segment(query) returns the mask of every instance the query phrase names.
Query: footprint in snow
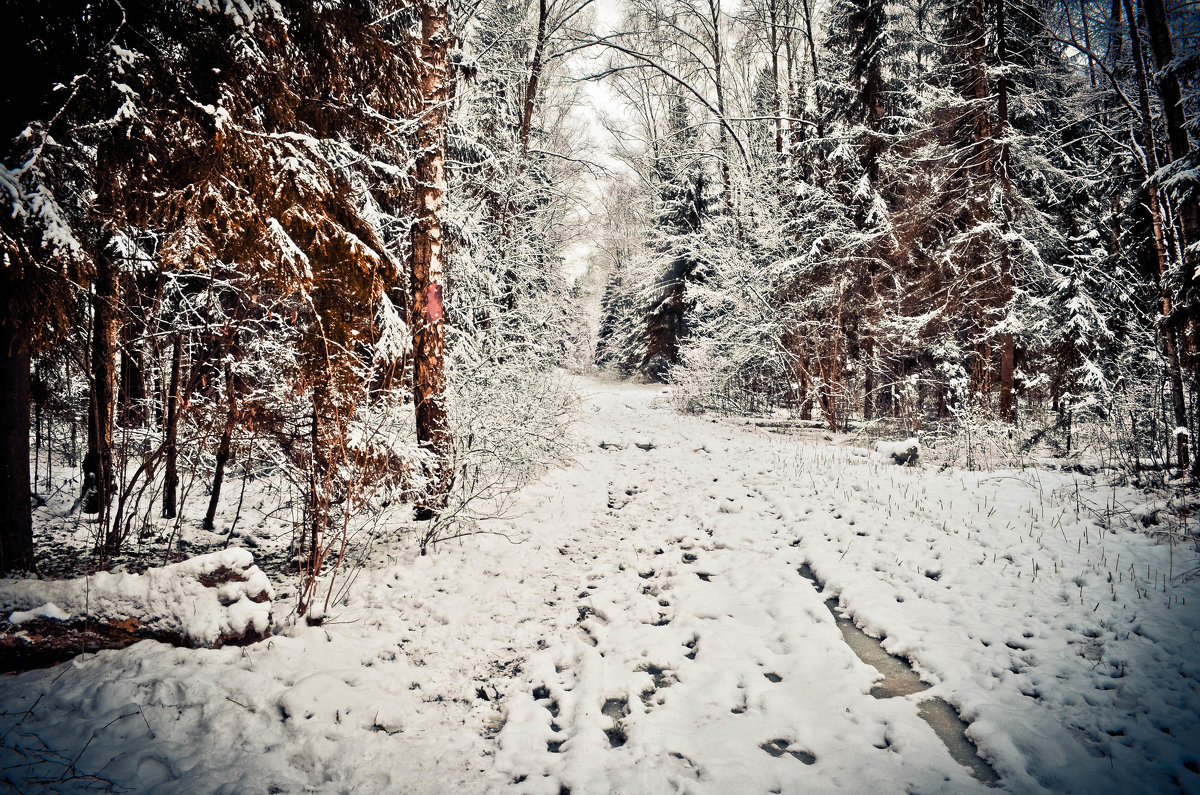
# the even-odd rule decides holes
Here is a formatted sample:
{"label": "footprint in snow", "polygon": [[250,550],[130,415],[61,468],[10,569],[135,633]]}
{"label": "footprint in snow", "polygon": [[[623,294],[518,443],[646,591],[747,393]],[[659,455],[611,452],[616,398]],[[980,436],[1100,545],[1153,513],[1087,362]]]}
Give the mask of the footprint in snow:
{"label": "footprint in snow", "polygon": [[760,748],[773,757],[779,758],[787,754],[807,765],[813,765],[816,761],[816,757],[810,753],[799,749],[793,750],[789,748],[790,742],[784,739],[775,739],[759,745]]}
{"label": "footprint in snow", "polygon": [[624,745],[628,739],[621,721],[630,714],[627,701],[622,698],[613,698],[605,700],[601,712],[613,721],[613,726],[605,731],[611,747],[616,748]]}
{"label": "footprint in snow", "polygon": [[651,663],[645,663],[639,666],[634,670],[647,673],[651,676],[652,684],[640,693],[640,698],[648,710],[652,709],[656,706],[661,706],[664,702],[664,697],[658,694],[660,690],[671,687],[677,680],[670,669]]}

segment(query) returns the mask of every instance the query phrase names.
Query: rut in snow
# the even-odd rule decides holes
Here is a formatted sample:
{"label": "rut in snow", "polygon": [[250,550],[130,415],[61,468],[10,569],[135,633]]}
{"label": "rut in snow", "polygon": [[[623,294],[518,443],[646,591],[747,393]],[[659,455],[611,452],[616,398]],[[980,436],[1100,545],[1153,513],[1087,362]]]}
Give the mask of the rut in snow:
{"label": "rut in snow", "polygon": [[[870,695],[880,699],[908,696],[929,689],[930,685],[921,680],[907,660],[886,652],[880,641],[866,634],[838,610],[838,599],[836,594],[824,600],[847,644],[863,662],[875,668],[885,678],[870,690]],[[975,778],[990,785],[997,784],[999,779],[994,770],[979,755],[975,746],[966,735],[967,725],[953,706],[940,697],[934,696],[918,701],[918,714],[933,730],[955,760],[970,770]],[[824,586],[806,562],[797,570],[800,575],[811,582],[818,592],[824,592]]]}

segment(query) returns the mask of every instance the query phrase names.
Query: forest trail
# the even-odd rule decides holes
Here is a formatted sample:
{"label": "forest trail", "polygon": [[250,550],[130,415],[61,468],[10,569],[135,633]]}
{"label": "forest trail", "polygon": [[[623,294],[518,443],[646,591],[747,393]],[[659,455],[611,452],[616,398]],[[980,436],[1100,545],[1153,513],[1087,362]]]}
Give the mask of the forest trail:
{"label": "forest trail", "polygon": [[[285,626],[272,640],[242,649],[187,650],[149,642],[0,680],[1,767],[20,787],[72,773],[152,792],[490,792],[563,793],[972,792],[987,789],[954,759],[920,715],[924,699],[940,697],[956,707],[1005,792],[1115,792],[1200,787],[1200,668],[1193,651],[1200,640],[1200,581],[1176,576],[1195,564],[1195,552],[1157,542],[1114,519],[1114,506],[1146,499],[1132,489],[1103,487],[1078,474],[1044,471],[971,472],[895,466],[850,441],[777,435],[746,420],[680,415],[661,387],[578,379],[581,402],[575,460],[520,492],[510,514],[482,522],[483,534],[441,543],[434,554],[418,557],[399,511],[323,627]],[[892,653],[909,658],[931,689],[881,700],[870,693],[880,676],[848,647],[825,603],[829,598]],[[288,608],[290,583],[278,585],[277,614]]]}
{"label": "forest trail", "polygon": [[[972,723],[968,733],[1011,791],[1127,791],[1153,781],[1200,784],[1179,754],[1198,734],[1195,716],[1164,707],[1172,691],[1194,706],[1200,698],[1194,674],[1169,670],[1171,655],[1199,639],[1197,613],[1139,597],[1148,585],[1106,573],[1133,561],[1152,578],[1170,551],[1140,535],[1099,530],[1095,500],[1134,499],[1129,493],[1072,492],[1095,487],[1085,477],[1053,472],[970,472],[899,467],[847,442],[831,445],[818,430],[804,439],[773,434],[748,421],[679,415],[662,387],[585,383],[584,448],[576,464],[531,490],[530,516],[545,524],[545,569],[557,622],[523,666],[519,686],[508,695],[495,766],[523,791],[653,792],[978,791],[985,789],[950,753],[919,715],[931,699],[946,698]],[[931,689],[881,701],[870,694],[880,675],[850,651],[823,600],[840,597],[845,613],[897,654],[910,657]],[[822,594],[800,573],[805,564],[828,586]]]}
{"label": "forest trail", "polygon": [[637,792],[707,791],[726,792],[943,790],[961,792],[981,789],[919,718],[916,697],[882,702],[868,694],[877,676],[845,644],[819,592],[798,572],[805,563],[801,527],[765,490],[770,481],[800,476],[793,442],[753,428],[677,415],[666,405],[659,388],[592,384],[584,418],[586,448],[578,463],[588,477],[548,485],[539,514],[555,516],[569,529],[557,549],[576,579],[557,582],[553,602],[577,613],[577,625],[528,660],[524,673],[532,687],[511,695],[496,766],[530,791],[556,792],[559,781],[584,791]]}

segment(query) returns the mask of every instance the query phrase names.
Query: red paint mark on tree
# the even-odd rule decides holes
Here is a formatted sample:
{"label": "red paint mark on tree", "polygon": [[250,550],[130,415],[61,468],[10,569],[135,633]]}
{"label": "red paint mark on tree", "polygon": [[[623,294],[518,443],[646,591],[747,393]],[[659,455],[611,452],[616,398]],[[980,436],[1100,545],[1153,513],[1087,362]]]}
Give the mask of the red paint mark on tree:
{"label": "red paint mark on tree", "polygon": [[428,286],[427,295],[427,309],[426,313],[428,322],[432,324],[441,319],[443,315],[442,289],[440,284],[433,283]]}

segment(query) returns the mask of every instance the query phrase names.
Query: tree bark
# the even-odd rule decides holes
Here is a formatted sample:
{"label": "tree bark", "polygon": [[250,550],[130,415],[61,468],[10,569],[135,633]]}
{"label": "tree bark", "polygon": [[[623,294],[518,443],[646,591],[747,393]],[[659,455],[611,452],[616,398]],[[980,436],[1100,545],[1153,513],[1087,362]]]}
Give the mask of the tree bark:
{"label": "tree bark", "polygon": [[1188,422],[1180,358],[1175,329],[1171,322],[1172,306],[1167,279],[1169,267],[1169,251],[1165,235],[1163,211],[1158,187],[1153,177],[1158,168],[1153,121],[1150,105],[1147,70],[1141,38],[1131,0],[1123,0],[1139,91],[1139,107],[1141,118],[1141,139],[1147,177],[1146,189],[1148,195],[1157,263],[1161,308],[1163,319],[1161,326],[1171,392],[1172,411],[1177,431],[1175,435],[1177,462],[1183,472],[1189,469],[1189,440],[1187,434]]}
{"label": "tree bark", "polygon": [[20,320],[11,314],[0,320],[0,393],[5,396],[0,402],[0,514],[0,574],[17,571],[33,571],[35,565],[31,514],[29,454],[30,352],[29,342]]}
{"label": "tree bark", "polygon": [[182,336],[177,333],[174,343],[164,438],[165,453],[166,457],[162,514],[164,518],[175,518],[177,511],[177,498],[179,481],[177,467],[178,452],[177,447],[178,424],[180,409],[180,388],[182,357]]}
{"label": "tree bark", "polygon": [[444,141],[449,89],[448,51],[451,35],[448,26],[448,7],[444,0],[425,0],[421,12],[421,48],[422,64],[419,86],[423,105],[417,135],[419,154],[415,164],[416,216],[412,230],[412,258],[414,382],[414,396],[418,444],[431,457],[427,468],[429,492],[417,507],[419,515],[428,518],[445,506],[452,479],[452,440],[445,406],[445,323],[443,308],[446,279],[444,265],[441,211],[446,182],[444,167]]}

